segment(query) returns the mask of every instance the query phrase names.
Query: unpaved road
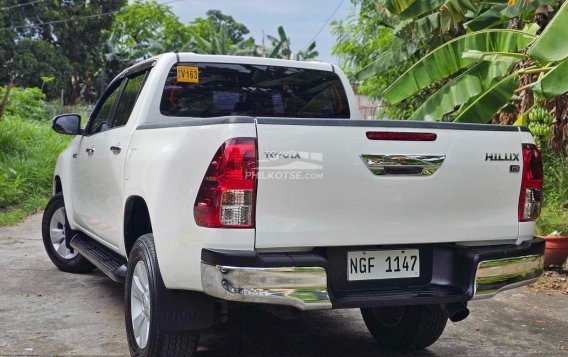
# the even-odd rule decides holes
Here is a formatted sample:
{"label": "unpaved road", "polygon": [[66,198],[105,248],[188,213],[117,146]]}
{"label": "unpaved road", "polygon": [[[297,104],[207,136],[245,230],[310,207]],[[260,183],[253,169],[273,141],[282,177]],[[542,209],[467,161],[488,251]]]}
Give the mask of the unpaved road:
{"label": "unpaved road", "polygon": [[[60,272],[52,265],[44,251],[39,232],[41,215],[34,215],[20,225],[0,228],[0,355],[96,355],[107,356],[128,354],[123,321],[123,288],[98,272],[86,275],[76,275]],[[458,324],[449,323],[439,342],[422,353],[404,355],[437,356],[568,356],[568,297],[536,293],[526,288],[504,293],[493,299],[469,304],[472,312],[468,319]],[[199,350],[201,356],[366,356],[389,355],[383,351],[379,351],[373,339],[367,331],[358,310],[345,310],[307,313],[297,320],[287,321],[280,320],[265,312],[252,307],[243,309],[223,328],[202,334]]]}

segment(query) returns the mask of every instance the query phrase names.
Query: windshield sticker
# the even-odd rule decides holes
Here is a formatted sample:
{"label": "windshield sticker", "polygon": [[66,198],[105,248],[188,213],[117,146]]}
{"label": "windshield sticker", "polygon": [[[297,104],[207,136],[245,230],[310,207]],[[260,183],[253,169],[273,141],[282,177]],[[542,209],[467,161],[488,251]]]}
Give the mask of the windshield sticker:
{"label": "windshield sticker", "polygon": [[198,83],[199,81],[199,76],[198,67],[196,66],[177,66],[177,81],[179,82],[194,83]]}

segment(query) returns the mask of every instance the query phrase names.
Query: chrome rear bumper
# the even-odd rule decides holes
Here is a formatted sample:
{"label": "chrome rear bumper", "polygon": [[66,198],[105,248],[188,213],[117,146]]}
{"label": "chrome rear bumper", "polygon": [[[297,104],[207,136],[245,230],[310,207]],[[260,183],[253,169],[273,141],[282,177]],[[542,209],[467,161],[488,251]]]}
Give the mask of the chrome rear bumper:
{"label": "chrome rear bumper", "polygon": [[327,288],[327,279],[326,270],[321,267],[293,267],[257,268],[224,266],[201,263],[201,274],[203,289],[206,294],[226,300],[292,306],[300,310],[332,309],[332,307]]}
{"label": "chrome rear bumper", "polygon": [[291,306],[301,310],[430,304],[445,304],[492,297],[500,291],[532,283],[543,273],[544,240],[534,239],[517,245],[507,245],[472,247],[449,245],[426,245],[404,246],[420,249],[422,262],[421,277],[410,280],[371,280],[350,282],[347,278],[347,253],[354,249],[367,249],[363,247],[343,247],[321,248],[317,251],[298,253],[262,253],[251,251],[223,251],[202,249],[201,280],[204,293],[222,300]]}
{"label": "chrome rear bumper", "polygon": [[518,257],[489,260],[482,261],[478,264],[475,281],[475,291],[473,299],[481,299],[493,297],[498,293],[502,291],[515,288],[535,282],[542,273],[544,264],[544,258],[543,254],[537,254]]}

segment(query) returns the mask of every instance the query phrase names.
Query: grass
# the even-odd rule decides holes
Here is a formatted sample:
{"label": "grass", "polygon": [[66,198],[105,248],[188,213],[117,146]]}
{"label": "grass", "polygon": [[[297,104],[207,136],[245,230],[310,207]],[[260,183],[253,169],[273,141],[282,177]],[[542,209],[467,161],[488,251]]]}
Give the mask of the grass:
{"label": "grass", "polygon": [[53,171],[58,154],[65,148],[71,137],[60,135],[51,130],[51,121],[24,120],[14,115],[5,115],[0,122],[0,226],[13,224],[17,223],[27,216],[43,208],[52,193],[52,185]]}

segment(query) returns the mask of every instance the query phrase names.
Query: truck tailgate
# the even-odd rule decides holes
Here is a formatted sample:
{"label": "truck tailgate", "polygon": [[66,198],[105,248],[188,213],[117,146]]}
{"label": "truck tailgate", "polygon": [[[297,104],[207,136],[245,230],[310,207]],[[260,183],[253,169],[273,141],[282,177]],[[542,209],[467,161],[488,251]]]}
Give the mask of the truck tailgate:
{"label": "truck tailgate", "polygon": [[[339,246],[475,241],[516,239],[518,235],[518,204],[523,159],[516,161],[514,157],[523,158],[519,128],[478,125],[434,124],[422,123],[420,127],[395,122],[348,120],[273,119],[261,118],[257,121],[259,168],[256,214],[256,248]],[[436,134],[434,141],[388,140],[369,140],[367,132],[423,133]]]}

